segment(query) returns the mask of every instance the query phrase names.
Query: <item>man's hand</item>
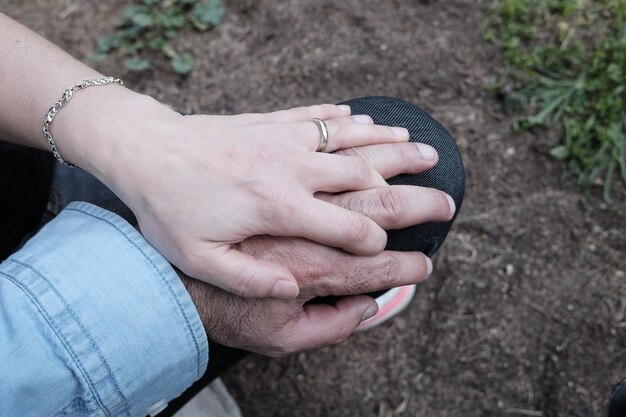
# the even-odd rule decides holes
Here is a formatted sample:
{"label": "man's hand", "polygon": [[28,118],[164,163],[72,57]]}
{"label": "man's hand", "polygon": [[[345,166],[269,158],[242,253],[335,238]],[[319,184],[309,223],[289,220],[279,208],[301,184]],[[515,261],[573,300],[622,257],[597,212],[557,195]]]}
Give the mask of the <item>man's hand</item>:
{"label": "man's hand", "polygon": [[[359,323],[377,313],[377,305],[371,297],[361,294],[424,281],[432,270],[432,262],[423,253],[386,251],[378,255],[369,257],[359,256],[299,238],[281,238],[264,236],[245,239],[237,249],[256,258],[277,263],[289,269],[296,278],[301,290],[296,300],[258,299],[242,298],[199,281],[182,277],[200,314],[210,339],[221,344],[271,356],[278,356],[342,342],[355,330]],[[334,194],[317,194],[318,198],[368,216],[385,229],[397,229],[428,221],[446,221],[452,218],[455,208],[451,198],[439,190],[410,186],[390,186],[363,191]],[[417,173],[428,169],[435,165],[437,157],[433,148],[412,143],[389,145],[375,145],[343,151],[366,161],[386,178],[403,173]],[[332,304],[306,304],[313,298],[328,295],[341,296]]]}

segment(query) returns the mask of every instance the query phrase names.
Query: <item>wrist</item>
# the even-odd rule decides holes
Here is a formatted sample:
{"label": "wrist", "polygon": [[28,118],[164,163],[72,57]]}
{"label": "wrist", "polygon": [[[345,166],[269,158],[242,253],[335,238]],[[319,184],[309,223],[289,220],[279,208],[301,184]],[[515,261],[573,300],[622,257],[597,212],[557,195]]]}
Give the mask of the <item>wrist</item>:
{"label": "wrist", "polygon": [[63,158],[93,175],[110,187],[117,181],[120,173],[123,177],[124,164],[132,159],[130,154],[141,154],[141,146],[149,146],[148,140],[161,122],[180,115],[147,95],[140,94],[121,86],[112,85],[94,86],[76,92],[66,107],[57,114],[51,130]]}
{"label": "wrist", "polygon": [[210,305],[214,288],[208,284],[195,279],[191,278],[183,273],[174,266],[175,270],[186,289],[198,313],[203,324],[203,326],[208,335],[210,331],[210,324],[209,319],[211,315],[209,314]]}

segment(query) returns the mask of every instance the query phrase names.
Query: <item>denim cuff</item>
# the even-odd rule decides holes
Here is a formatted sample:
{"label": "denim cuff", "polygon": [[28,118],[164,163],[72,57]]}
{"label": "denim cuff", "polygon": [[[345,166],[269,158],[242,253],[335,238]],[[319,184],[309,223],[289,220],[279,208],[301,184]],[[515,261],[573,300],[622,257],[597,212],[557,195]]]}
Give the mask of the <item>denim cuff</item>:
{"label": "denim cuff", "polygon": [[[0,279],[5,278],[21,291],[40,315],[39,322],[47,336],[42,339],[51,344],[41,352],[49,351],[51,358],[41,358],[40,371],[41,378],[32,384],[60,383],[58,376],[46,374],[48,368],[54,373],[55,366],[46,367],[46,361],[63,360],[76,381],[67,381],[67,387],[75,387],[65,394],[61,409],[49,410],[46,415],[68,415],[81,411],[89,415],[122,416],[145,416],[179,395],[205,373],[208,360],[208,341],[199,316],[183,284],[169,263],[129,224],[117,215],[88,203],[76,202],[71,204],[36,235],[18,252],[0,266]],[[58,387],[50,386],[49,391],[59,397]],[[50,402],[58,404],[58,397]]]}

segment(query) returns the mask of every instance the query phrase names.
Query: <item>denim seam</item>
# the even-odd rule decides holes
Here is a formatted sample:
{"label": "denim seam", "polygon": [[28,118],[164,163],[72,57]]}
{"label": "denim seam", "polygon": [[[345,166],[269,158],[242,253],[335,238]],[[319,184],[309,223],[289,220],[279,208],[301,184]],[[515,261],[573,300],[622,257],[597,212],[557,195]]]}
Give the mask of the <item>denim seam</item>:
{"label": "denim seam", "polygon": [[80,398],[74,398],[66,407],[55,414],[54,417],[64,417],[68,416],[73,415],[77,412],[83,414],[90,414],[94,411],[86,406],[84,400]]}
{"label": "denim seam", "polygon": [[[36,295],[25,285],[14,276],[0,271],[0,276],[4,276],[8,281],[13,283],[18,288],[23,291],[33,304],[40,312],[53,330],[76,364],[81,373],[87,382],[91,392],[99,406],[103,410],[107,416],[111,415],[107,408],[104,404],[97,391],[93,382],[86,371],[80,359],[62,333]],[[67,305],[64,299],[61,300],[73,316],[73,312]],[[49,281],[35,270],[35,272],[51,285]],[[10,261],[23,265],[23,264],[17,261],[11,260]],[[59,295],[55,288],[53,287],[55,294]],[[83,331],[85,331],[80,322],[79,325]],[[86,336],[91,340],[88,334]]]}
{"label": "denim seam", "polygon": [[113,384],[117,393],[121,398],[127,412],[127,415],[130,416],[130,406],[119,385],[106,359],[100,350],[97,344],[85,327],[74,310],[70,306],[58,289],[54,285],[54,284],[39,271],[35,268],[29,265],[15,259],[10,259],[7,261],[16,263],[23,267],[31,270],[42,279],[48,283],[53,291],[59,298],[67,309],[70,314],[75,320],[87,339],[88,339],[92,347],[102,361]]}
{"label": "denim seam", "polygon": [[77,208],[70,207],[65,209],[67,211],[74,211],[94,218],[108,224],[117,231],[133,246],[142,254],[156,272],[167,287],[169,292],[179,309],[183,317],[189,332],[191,334],[196,350],[196,373],[199,377],[201,372],[200,365],[200,357],[201,355],[199,346],[195,335],[188,318],[182,306],[171,285],[154,262],[145,252],[142,248],[138,245],[120,228],[115,224],[109,220]]}

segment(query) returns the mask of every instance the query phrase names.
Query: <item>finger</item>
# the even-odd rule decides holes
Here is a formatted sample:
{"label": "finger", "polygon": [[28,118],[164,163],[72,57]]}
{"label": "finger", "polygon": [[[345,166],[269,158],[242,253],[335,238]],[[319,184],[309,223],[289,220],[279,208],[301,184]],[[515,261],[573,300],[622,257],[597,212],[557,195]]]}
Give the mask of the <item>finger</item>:
{"label": "finger", "polygon": [[[340,149],[377,144],[390,143],[408,142],[409,138],[409,134],[407,129],[400,127],[393,127],[363,123],[356,123],[338,119],[327,119],[325,122],[328,129],[328,144],[325,152],[333,152]],[[292,124],[291,130],[288,133],[296,140],[302,141],[303,145],[308,149],[314,151],[318,149],[322,133],[319,127],[313,121],[305,121]]]}
{"label": "finger", "polygon": [[314,280],[307,280],[300,283],[302,294],[312,297],[339,296],[369,293],[401,286],[420,283],[426,279],[432,272],[433,266],[431,260],[421,252],[414,252],[384,251],[380,254],[372,257],[359,257],[346,254],[343,262],[336,263],[333,267],[322,273]]}
{"label": "finger", "polygon": [[370,219],[364,216],[319,200],[312,197],[310,203],[293,210],[288,210],[288,221],[280,222],[280,228],[274,223],[271,230],[267,230],[266,234],[286,236],[302,237],[328,246],[337,247],[358,255],[374,255],[383,251],[387,241],[387,233]]}
{"label": "finger", "polygon": [[355,330],[360,323],[376,314],[378,307],[376,303],[371,297],[360,295],[341,298],[333,304],[308,304],[304,306],[304,313],[299,315],[290,332],[291,338],[290,344],[294,351],[307,350],[340,343],[346,340]]}
{"label": "finger", "polygon": [[346,105],[322,104],[303,107],[298,107],[286,110],[277,111],[263,114],[262,116],[265,122],[296,122],[309,121],[314,118],[325,119],[333,119],[333,118],[349,116],[351,112],[350,107]]}
{"label": "finger", "polygon": [[333,194],[319,193],[314,196],[319,199],[333,204],[348,210],[356,212],[368,217],[385,230],[400,229],[428,222],[438,222],[449,221],[454,215],[456,208],[454,201],[450,196],[442,191],[432,188],[399,185],[383,187],[361,191]]}
{"label": "finger", "polygon": [[[288,269],[277,264],[252,257],[228,246],[223,246],[211,250],[209,256],[197,250],[195,256],[190,255],[195,267],[183,271],[192,277],[210,283],[238,296],[258,298],[271,297],[282,299],[293,299],[298,296],[299,290],[295,277]],[[210,270],[212,275],[206,276],[200,271]]]}
{"label": "finger", "polygon": [[338,192],[358,190],[363,190],[376,187],[384,187],[388,185],[381,175],[369,166],[366,162],[359,158],[339,155],[320,153],[306,153],[306,163],[302,163],[300,167],[299,177],[304,185],[313,192],[323,191],[328,192]]}
{"label": "finger", "polygon": [[386,179],[402,174],[414,174],[426,171],[436,165],[438,158],[437,151],[432,147],[425,144],[411,142],[409,143],[402,143],[374,145],[344,149],[336,152],[336,154],[357,157],[367,162],[373,169],[379,173]]}
{"label": "finger", "polygon": [[353,115],[349,116],[344,116],[335,118],[334,121],[336,121],[342,123],[353,123],[369,125],[374,125],[374,122],[372,118],[368,115]]}

